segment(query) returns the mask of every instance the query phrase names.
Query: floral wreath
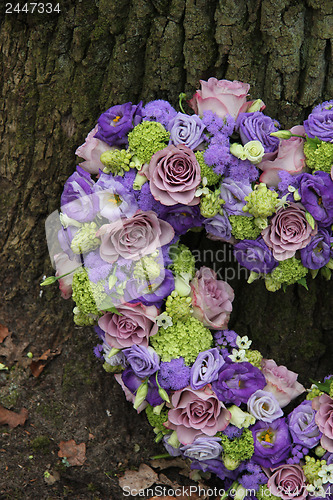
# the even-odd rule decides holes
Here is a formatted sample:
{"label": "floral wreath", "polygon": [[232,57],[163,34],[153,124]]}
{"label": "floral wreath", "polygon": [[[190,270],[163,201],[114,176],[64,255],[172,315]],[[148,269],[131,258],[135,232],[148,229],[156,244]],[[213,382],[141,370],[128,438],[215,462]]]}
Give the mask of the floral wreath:
{"label": "floral wreath", "polygon": [[[194,253],[179,240],[187,231],[204,229],[210,238],[231,243],[238,262],[250,271],[249,282],[261,278],[270,292],[297,283],[306,287],[306,278],[320,273],[329,280],[333,266],[332,233],[333,211],[333,100],[316,106],[304,123],[282,131],[278,122],[263,113],[265,106],[261,100],[247,101],[249,84],[209,78],[188,102],[195,114],[185,114],[182,105],[185,94],[180,94],[179,113],[165,100],[154,100],[145,105],[128,103],[113,106],[100,116],[96,125],[76,152],[82,160],[65,184],[61,200],[60,226],[57,235],[60,250],[52,254],[57,274],[44,280],[43,285],[58,281],[62,296],[74,299],[74,322],[80,326],[93,324],[100,341],[94,350],[107,372],[114,373],[127,398],[138,412],[145,411],[158,441],[162,441],[170,456],[179,456],[191,460],[191,468],[215,474],[241,500],[246,496],[257,498],[304,499],[308,496],[332,498],[333,478],[333,374],[306,390],[297,380],[298,375],[251,348],[251,340],[227,329],[234,295],[231,285],[217,278],[216,272],[205,266],[196,271]],[[306,394],[301,403],[287,406],[294,398]]]}

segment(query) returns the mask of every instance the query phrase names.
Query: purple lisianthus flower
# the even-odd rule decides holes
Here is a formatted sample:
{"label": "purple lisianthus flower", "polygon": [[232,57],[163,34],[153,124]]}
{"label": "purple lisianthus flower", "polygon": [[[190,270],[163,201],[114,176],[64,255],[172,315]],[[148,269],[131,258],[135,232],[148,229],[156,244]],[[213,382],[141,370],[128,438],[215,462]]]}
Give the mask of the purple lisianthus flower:
{"label": "purple lisianthus flower", "polygon": [[331,245],[333,242],[333,238],[326,229],[319,229],[318,233],[312,238],[310,242],[305,248],[300,250],[301,259],[303,266],[312,269],[319,269],[324,266],[328,263],[331,257]]}
{"label": "purple lisianthus flower", "polygon": [[202,352],[197,356],[196,360],[192,366],[191,371],[191,386],[194,390],[203,388],[207,384],[217,379],[219,370],[225,362],[223,358],[220,354],[218,348],[214,348]]}
{"label": "purple lisianthus flower", "polygon": [[316,425],[315,419],[316,411],[312,407],[312,401],[304,401],[292,411],[288,417],[289,429],[294,443],[303,445],[310,449],[316,446],[319,442],[322,435],[317,424]]}
{"label": "purple lisianthus flower", "polygon": [[[129,391],[133,394],[135,394],[139,387],[142,383],[142,379],[136,375],[131,367],[128,367],[122,372],[121,377],[122,381]],[[158,391],[158,387],[155,378],[155,374],[148,379],[148,392],[146,397],[146,401],[152,406],[157,406],[163,403],[163,399],[159,396]]]}
{"label": "purple lisianthus flower", "polygon": [[238,406],[242,403],[247,403],[248,399],[256,390],[265,388],[266,382],[265,378],[261,371],[250,363],[248,362],[243,362],[235,363],[226,361],[218,373],[218,379],[212,382],[212,388],[220,400],[226,403],[232,403]]}
{"label": "purple lisianthus flower", "polygon": [[122,351],[126,357],[127,362],[128,362],[136,376],[143,379],[152,375],[159,369],[159,357],[153,348],[149,346],[148,347],[142,346],[134,345],[129,348],[127,348]]}
{"label": "purple lisianthus flower", "polygon": [[132,217],[139,208],[135,198],[134,194],[124,187],[121,183],[117,181],[110,175],[100,171],[100,176],[94,187],[94,191],[97,195],[99,200],[99,206],[100,214],[111,221],[118,219],[122,216]]}
{"label": "purple lisianthus flower", "polygon": [[184,456],[194,460],[204,461],[218,458],[222,452],[221,439],[217,437],[212,437],[204,435],[203,436],[199,436],[194,440],[192,444],[183,445],[179,448]]}
{"label": "purple lisianthus flower", "polygon": [[128,302],[137,302],[138,300],[147,306],[154,305],[158,308],[160,308],[164,300],[174,289],[174,278],[171,271],[163,268],[159,277],[151,282],[146,281],[146,282],[140,284],[136,279],[132,278],[127,281],[124,293],[124,299]]}
{"label": "purple lisianthus flower", "polygon": [[203,142],[205,138],[204,133],[205,126],[201,119],[196,115],[190,116],[180,112],[169,122],[168,129],[170,132],[170,140],[169,144],[173,144],[176,146],[180,144],[184,144],[185,145],[193,150]]}
{"label": "purple lisianthus flower", "polygon": [[333,105],[332,101],[327,101],[315,107],[312,112],[308,117],[303,123],[306,134],[311,138],[315,138],[316,137],[322,141],[327,142],[333,142]]}
{"label": "purple lisianthus flower", "polygon": [[142,101],[138,105],[134,105],[130,102],[124,104],[114,106],[110,108],[99,117],[98,122],[98,131],[94,137],[103,141],[112,146],[122,146],[128,144],[127,134],[137,125],[142,121]]}
{"label": "purple lisianthus flower", "polygon": [[162,100],[154,100],[146,104],[142,111],[143,119],[145,121],[155,121],[160,122],[167,129],[169,123],[177,114],[176,110],[174,109],[168,101]]}
{"label": "purple lisianthus flower", "polygon": [[169,454],[169,455],[174,457],[182,455],[181,454],[180,447],[176,448],[170,444],[169,445],[169,440],[172,434],[168,434],[163,437],[163,444],[166,450]]}
{"label": "purple lisianthus flower", "polygon": [[247,403],[248,412],[252,414],[257,420],[261,420],[267,422],[271,422],[283,416],[283,412],[277,400],[273,394],[269,392],[261,390],[257,390],[256,392],[251,395]]}
{"label": "purple lisianthus flower", "polygon": [[63,192],[61,196],[61,209],[63,213],[79,222],[89,222],[94,219],[99,209],[98,198],[93,194],[94,182],[91,178],[90,174],[77,165],[76,171],[69,177],[64,186]]}
{"label": "purple lisianthus flower", "polygon": [[301,197],[301,201],[303,205],[319,224],[320,223],[324,226],[328,226],[333,223],[333,182],[329,173],[318,171],[313,174],[304,173],[300,178],[300,182],[299,193]]}
{"label": "purple lisianthus flower", "polygon": [[164,220],[168,222],[174,229],[176,235],[181,235],[185,234],[188,230],[194,227],[198,227],[202,226],[203,218],[200,213],[200,210],[198,206],[188,206],[179,204],[175,204],[177,205],[163,207],[159,217]]}
{"label": "purple lisianthus flower", "polygon": [[245,205],[244,197],[250,194],[252,190],[251,184],[239,181],[235,181],[230,178],[224,178],[221,184],[220,189],[220,197],[226,202],[223,206],[228,215],[250,215],[245,213],[242,209]]}
{"label": "purple lisianthus flower", "polygon": [[231,482],[236,479],[239,473],[239,469],[232,471],[228,470],[224,465],[222,460],[216,459],[207,460],[203,461],[199,460],[193,460],[190,465],[191,469],[195,469],[200,470],[204,472],[209,472],[216,475],[220,479],[223,481],[227,479],[231,480],[229,486],[225,481],[224,487],[226,491],[230,485],[231,486]]}
{"label": "purple lisianthus flower", "polygon": [[266,274],[271,272],[278,264],[278,261],[273,256],[271,251],[264,241],[262,237],[260,237],[255,240],[247,240],[245,239],[239,242],[234,245],[234,256],[241,265],[253,272]]}
{"label": "purple lisianthus flower", "polygon": [[291,440],[288,428],[284,418],[279,418],[270,423],[261,421],[257,421],[252,427],[251,429],[254,441],[254,453],[252,460],[264,467],[275,467],[283,463],[288,456],[291,448]]}
{"label": "purple lisianthus flower", "polygon": [[160,362],[160,369],[158,375],[158,381],[162,388],[166,389],[175,390],[175,391],[180,390],[188,386],[190,382],[190,366],[185,365],[184,358],[180,357],[167,362]]}
{"label": "purple lisianthus flower", "polygon": [[272,152],[278,148],[279,142],[279,138],[269,135],[273,132],[278,131],[279,123],[268,116],[259,111],[248,113],[239,113],[236,123],[236,129],[238,129],[243,145],[250,141],[255,140],[260,141],[263,145],[265,153]]}
{"label": "purple lisianthus flower", "polygon": [[204,220],[204,226],[207,233],[215,238],[225,241],[231,240],[232,236],[231,231],[232,227],[228,217],[225,213],[223,215],[217,214],[216,216]]}
{"label": "purple lisianthus flower", "polygon": [[58,240],[61,248],[68,256],[71,260],[77,259],[78,257],[79,256],[75,255],[71,248],[71,243],[76,233],[79,229],[78,227],[74,226],[69,226],[67,227],[62,227],[58,232]]}

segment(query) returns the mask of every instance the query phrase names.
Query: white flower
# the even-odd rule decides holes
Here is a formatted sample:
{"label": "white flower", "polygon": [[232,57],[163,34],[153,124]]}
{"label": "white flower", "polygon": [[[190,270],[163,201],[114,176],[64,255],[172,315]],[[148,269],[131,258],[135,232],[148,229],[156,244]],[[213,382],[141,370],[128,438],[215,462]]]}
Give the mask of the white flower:
{"label": "white flower", "polygon": [[164,327],[162,328],[167,329],[168,327],[173,325],[172,318],[169,316],[168,316],[166,312],[163,312],[163,313],[156,317],[156,324],[160,327]]}
{"label": "white flower", "polygon": [[247,142],[244,146],[244,153],[246,154],[246,158],[251,162],[254,164],[256,164],[260,163],[265,153],[264,148],[261,142],[257,140]]}
{"label": "white flower", "polygon": [[324,484],[329,483],[333,484],[333,464],[329,465],[323,465],[320,470],[319,469],[318,475],[322,480],[322,481]]}
{"label": "white flower", "polygon": [[230,424],[234,425],[239,428],[246,428],[254,424],[256,420],[254,416],[249,414],[248,412],[245,412],[235,405],[230,406],[228,409],[231,414]]}
{"label": "white flower", "polygon": [[247,157],[246,152],[245,154],[244,148],[241,144],[237,143],[232,143],[230,146],[230,153],[234,156],[242,160],[245,160]]}
{"label": "white flower", "polygon": [[232,351],[232,355],[229,355],[229,358],[234,362],[240,362],[247,361],[246,355],[246,351],[244,349],[240,349],[239,352],[237,349],[233,349]]}
{"label": "white flower", "polygon": [[317,480],[315,480],[313,484],[309,484],[306,486],[306,490],[311,494],[311,497],[316,496],[321,497],[325,497],[325,493],[324,489],[322,485],[322,481],[319,479]]}
{"label": "white flower", "polygon": [[242,336],[244,337],[237,336],[236,341],[237,346],[241,349],[249,349],[252,343],[252,340],[250,340],[249,341],[248,336]]}

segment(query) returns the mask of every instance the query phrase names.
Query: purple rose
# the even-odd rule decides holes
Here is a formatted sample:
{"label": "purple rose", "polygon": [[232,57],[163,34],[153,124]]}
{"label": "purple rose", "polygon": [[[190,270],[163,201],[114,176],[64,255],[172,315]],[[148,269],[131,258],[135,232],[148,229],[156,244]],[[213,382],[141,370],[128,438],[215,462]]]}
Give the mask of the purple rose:
{"label": "purple rose", "polygon": [[261,421],[257,421],[252,427],[251,429],[254,441],[254,454],[252,458],[255,462],[262,466],[267,468],[277,466],[284,462],[288,456],[291,448],[291,441],[288,428],[284,418],[279,418],[270,423]]}
{"label": "purple rose", "polygon": [[63,213],[79,222],[89,222],[94,219],[99,209],[98,198],[93,194],[94,182],[91,178],[90,174],[77,165],[76,171],[69,177],[64,186],[63,192],[61,196],[61,209]]}
{"label": "purple rose", "polygon": [[259,111],[246,113],[239,113],[236,123],[236,128],[238,129],[243,145],[250,141],[255,140],[260,141],[263,145],[265,153],[273,152],[279,147],[279,138],[269,135],[273,132],[278,131],[279,123],[268,116]]}
{"label": "purple rose", "polygon": [[304,128],[306,133],[311,139],[316,137],[320,140],[326,142],[333,142],[333,116],[332,101],[323,103],[315,107],[312,112],[304,122]]}
{"label": "purple rose", "polygon": [[154,252],[160,247],[170,242],[174,236],[174,231],[171,225],[164,221],[157,218],[155,212],[138,210],[131,218],[123,219],[119,219],[109,224],[105,224],[97,231],[96,236],[101,237],[100,254],[102,259],[111,263],[115,262],[119,256],[129,260],[137,261],[141,258]]}
{"label": "purple rose", "polygon": [[203,218],[200,213],[200,210],[198,206],[187,206],[178,204],[174,206],[167,206],[162,210],[160,214],[160,218],[166,221],[171,224],[175,231],[175,235],[181,235],[185,234],[188,230],[194,227],[198,227],[202,226]]}
{"label": "purple rose", "polygon": [[204,220],[204,226],[208,235],[220,240],[229,241],[232,237],[231,231],[232,227],[228,217],[225,213],[223,215],[217,214],[216,216]]}
{"label": "purple rose", "polygon": [[172,206],[178,203],[185,205],[195,205],[199,203],[200,199],[194,195],[201,181],[200,166],[192,150],[186,146],[176,146],[170,145],[165,148],[157,152],[153,155],[149,164],[147,175],[150,182],[150,190],[155,199],[164,205]]}
{"label": "purple rose", "polygon": [[218,398],[227,403],[232,403],[238,406],[242,403],[246,403],[251,395],[256,391],[265,387],[266,381],[264,376],[259,369],[248,362],[233,363],[228,360],[222,367],[219,372],[217,380],[212,382],[212,387]]}
{"label": "purple rose", "polygon": [[134,345],[129,348],[127,348],[122,351],[125,355],[127,360],[136,376],[142,379],[148,377],[156,372],[159,368],[159,357],[152,347],[148,347],[142,346]]}
{"label": "purple rose", "polygon": [[322,433],[321,442],[321,446],[329,452],[333,452],[333,399],[327,394],[323,394],[312,401],[312,406],[317,412],[315,417],[315,421],[318,425],[319,429]]}
{"label": "purple rose", "polygon": [[324,266],[328,263],[331,257],[331,246],[333,243],[333,238],[326,229],[320,229],[317,234],[313,237],[308,245],[300,251],[301,259],[303,266],[312,269],[319,269]]}
{"label": "purple rose", "polygon": [[245,205],[244,197],[248,195],[252,192],[252,188],[249,183],[245,183],[241,181],[236,181],[231,178],[225,178],[222,182],[220,188],[220,197],[226,202],[223,206],[228,215],[247,215],[242,209]]}
{"label": "purple rose", "polygon": [[289,207],[279,209],[272,218],[268,227],[261,232],[264,241],[271,250],[275,259],[279,261],[293,257],[297,251],[303,248],[309,244],[311,237],[317,234],[317,224],[312,228],[306,218],[306,211],[302,205],[295,203],[290,203]]}
{"label": "purple rose", "polygon": [[272,393],[262,390],[258,390],[251,395],[247,403],[248,412],[252,414],[257,420],[261,420],[269,423],[283,416],[283,412],[280,407],[278,401]]}
{"label": "purple rose", "polygon": [[299,444],[311,449],[316,446],[319,442],[322,434],[319,429],[315,421],[316,412],[312,408],[312,401],[304,401],[291,412],[288,417],[289,429],[294,443]]}
{"label": "purple rose", "polygon": [[204,132],[205,126],[201,119],[196,115],[192,115],[192,116],[181,113],[178,113],[171,121],[168,126],[168,130],[170,131],[170,142],[176,146],[182,144],[192,149],[193,150],[200,144],[204,141]]}
{"label": "purple rose", "polygon": [[127,134],[137,125],[142,121],[142,101],[138,105],[134,105],[130,102],[124,104],[114,106],[110,108],[99,117],[98,122],[98,131],[94,137],[103,141],[112,146],[122,146],[128,144]]}
{"label": "purple rose", "polygon": [[333,223],[333,182],[329,173],[318,171],[313,174],[302,174],[300,181],[299,193],[301,197],[301,201],[304,206],[317,222],[325,226],[328,226]]}
{"label": "purple rose", "polygon": [[261,237],[260,237],[255,240],[247,240],[245,239],[239,242],[234,245],[234,253],[235,257],[240,264],[251,271],[258,273],[262,273],[266,274],[271,272],[279,263],[274,258],[271,251]]}
{"label": "purple rose", "polygon": [[222,452],[221,439],[217,437],[199,436],[194,440],[192,444],[184,445],[180,447],[182,454],[192,460],[196,460],[203,461],[218,458]]}
{"label": "purple rose", "polygon": [[214,348],[200,353],[199,354],[191,369],[191,385],[192,389],[197,390],[202,388],[206,385],[217,379],[219,370],[225,362],[223,358],[220,354],[218,348]]}
{"label": "purple rose", "polygon": [[227,427],[231,417],[230,413],[212,391],[207,388],[205,391],[195,391],[188,387],[180,391],[176,391],[171,398],[172,407],[168,413],[168,421],[167,426],[169,429],[176,430],[178,439],[183,444],[191,444],[197,436],[203,434],[214,437],[217,432],[222,431]]}
{"label": "purple rose", "polygon": [[273,473],[270,477],[267,484],[270,494],[286,500],[302,500],[306,498],[308,494],[306,487],[306,479],[302,467],[298,465],[293,465],[285,464],[276,468],[272,471]]}

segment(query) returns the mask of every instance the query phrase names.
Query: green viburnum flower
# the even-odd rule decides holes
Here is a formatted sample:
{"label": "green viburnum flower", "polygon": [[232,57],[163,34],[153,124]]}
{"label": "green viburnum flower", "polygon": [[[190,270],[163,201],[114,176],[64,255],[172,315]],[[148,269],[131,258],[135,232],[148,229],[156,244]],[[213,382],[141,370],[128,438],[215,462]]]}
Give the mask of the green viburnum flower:
{"label": "green viburnum flower", "polygon": [[333,162],[333,143],[320,141],[317,145],[314,141],[309,141],[307,140],[304,144],[304,153],[306,157],[306,162],[307,166],[313,170],[319,170],[324,171],[330,173]]}
{"label": "green viburnum flower", "polygon": [[323,465],[327,465],[325,460],[317,460],[313,457],[306,455],[305,458],[305,463],[302,467],[304,473],[309,483],[313,483],[318,480],[321,478],[318,474],[321,469]]}
{"label": "green viburnum flower", "polygon": [[210,349],[212,345],[213,339],[211,332],[197,319],[190,317],[184,322],[178,321],[174,324],[166,329],[160,328],[156,334],[150,338],[150,343],[160,357],[162,361],[170,361],[174,358],[183,357],[187,365],[193,364],[200,352]]}
{"label": "green viburnum flower", "polygon": [[261,230],[255,223],[255,218],[251,217],[236,215],[230,215],[229,220],[232,226],[232,235],[237,239],[255,239],[261,234]]}
{"label": "green viburnum flower", "polygon": [[290,285],[295,283],[303,279],[307,274],[309,270],[303,266],[300,260],[295,257],[290,258],[279,262],[279,264],[271,273],[266,275],[265,279],[265,283],[266,287],[269,291],[275,291],[279,289],[283,285]]}
{"label": "green viburnum flower", "polygon": [[257,350],[248,349],[246,352],[247,361],[257,368],[261,369],[261,362],[263,358],[262,354]]}
{"label": "green viburnum flower", "polygon": [[231,440],[226,436],[222,433],[217,433],[217,436],[221,438],[221,443],[223,450],[222,455],[222,459],[224,464],[226,468],[230,470],[234,470],[238,467],[241,462],[245,460],[249,460],[252,456],[254,452],[254,442],[252,432],[248,429],[244,429],[242,435],[238,438]]}
{"label": "green viburnum flower", "polygon": [[215,190],[215,192],[209,191],[209,193],[202,196],[200,202],[200,212],[203,217],[208,218],[213,217],[219,213],[221,214],[223,213],[222,206],[225,202],[220,196],[220,190]]}
{"label": "green viburnum flower", "polygon": [[179,296],[177,292],[173,291],[166,299],[166,310],[167,314],[171,317],[173,322],[180,321],[184,321],[188,319],[191,315],[193,311],[192,306],[191,308],[192,302],[191,297],[183,297]]}
{"label": "green viburnum flower", "polygon": [[175,245],[170,247],[169,254],[173,262],[171,266],[174,272],[178,275],[184,275],[182,274],[190,275],[190,278],[193,278],[195,274],[195,258],[189,248],[185,244],[181,244],[177,246]]}
{"label": "green viburnum flower", "polygon": [[153,427],[156,434],[160,432],[164,435],[170,432],[170,430],[166,428],[163,424],[168,420],[168,410],[164,409],[158,414],[154,413],[154,408],[150,405],[148,405],[145,410],[149,424]]}
{"label": "green viburnum flower", "polygon": [[100,160],[105,167],[103,170],[104,173],[111,173],[114,175],[123,175],[125,171],[129,171],[129,169],[135,167],[135,164],[131,162],[132,157],[132,153],[125,149],[112,149],[101,154]]}
{"label": "green viburnum flower", "polygon": [[81,312],[81,313],[86,314],[98,314],[99,310],[98,305],[102,303],[105,298],[105,294],[104,287],[105,283],[103,282],[94,283],[89,280],[87,270],[81,268],[73,274],[72,291],[73,289],[72,298]]}
{"label": "green viburnum flower", "polygon": [[201,172],[201,179],[206,178],[207,180],[207,186],[211,186],[214,185],[220,180],[221,176],[215,173],[212,167],[207,165],[204,160],[204,152],[202,151],[198,151],[194,153],[199,164]]}
{"label": "green viburnum flower", "polygon": [[256,496],[258,500],[281,500],[280,497],[278,497],[272,494],[267,486],[268,485],[260,485],[259,489],[256,493]]}
{"label": "green viburnum flower", "polygon": [[312,400],[318,396],[325,394],[314,384],[312,384],[311,389],[308,393],[306,397],[307,400]]}
{"label": "green viburnum flower", "polygon": [[264,182],[256,185],[251,193],[243,198],[247,203],[242,210],[250,213],[256,218],[265,218],[271,216],[275,212],[277,203],[278,193],[274,191],[269,190]]}
{"label": "green viburnum flower", "polygon": [[74,316],[73,317],[74,323],[78,326],[92,326],[95,324],[96,320],[96,316],[92,314],[87,314],[82,312],[78,307],[74,307],[73,312]]}
{"label": "green viburnum flower", "polygon": [[100,245],[101,241],[100,239],[96,237],[97,226],[95,222],[88,223],[84,223],[81,227],[76,233],[71,243],[71,249],[74,254],[86,253],[91,250],[95,249]]}
{"label": "green viburnum flower", "polygon": [[156,152],[165,148],[168,144],[170,133],[166,131],[162,124],[158,122],[147,121],[143,121],[135,127],[128,135],[129,149],[137,158],[141,164],[149,163],[152,156]]}

